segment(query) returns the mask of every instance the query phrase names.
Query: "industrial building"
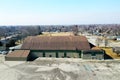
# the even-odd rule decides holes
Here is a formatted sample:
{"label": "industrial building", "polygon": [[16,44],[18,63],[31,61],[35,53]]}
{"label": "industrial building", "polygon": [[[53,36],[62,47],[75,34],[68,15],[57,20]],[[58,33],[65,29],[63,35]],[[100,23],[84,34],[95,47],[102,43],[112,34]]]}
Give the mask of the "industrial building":
{"label": "industrial building", "polygon": [[[26,56],[27,59],[25,60],[33,60],[39,57],[47,57],[64,58],[75,58],[92,59],[104,59],[104,51],[102,50],[93,50],[88,41],[86,37],[82,36],[30,36],[25,39],[21,48],[21,50],[28,50],[28,52]],[[18,55],[18,51],[14,53],[14,54],[17,53]],[[9,55],[9,53],[7,56],[8,59]],[[11,53],[12,56],[13,53]]]}

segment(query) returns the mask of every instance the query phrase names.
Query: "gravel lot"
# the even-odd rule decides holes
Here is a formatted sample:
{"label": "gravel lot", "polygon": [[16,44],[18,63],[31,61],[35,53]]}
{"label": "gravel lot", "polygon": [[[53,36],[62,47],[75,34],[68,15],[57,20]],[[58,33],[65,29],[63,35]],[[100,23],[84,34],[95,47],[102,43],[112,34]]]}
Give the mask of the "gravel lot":
{"label": "gravel lot", "polygon": [[21,61],[23,62],[17,61],[5,61],[0,63],[0,80],[119,80],[120,78],[120,60],[108,61],[93,61],[87,60],[87,61],[79,59],[65,59],[47,58],[40,58],[32,62],[27,62]]}

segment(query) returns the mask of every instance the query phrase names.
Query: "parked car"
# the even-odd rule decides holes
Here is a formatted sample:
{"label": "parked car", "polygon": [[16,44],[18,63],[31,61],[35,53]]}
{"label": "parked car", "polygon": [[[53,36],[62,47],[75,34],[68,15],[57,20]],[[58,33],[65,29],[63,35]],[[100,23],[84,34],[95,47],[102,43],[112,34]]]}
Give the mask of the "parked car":
{"label": "parked car", "polygon": [[6,55],[8,52],[9,51],[0,51],[0,54]]}

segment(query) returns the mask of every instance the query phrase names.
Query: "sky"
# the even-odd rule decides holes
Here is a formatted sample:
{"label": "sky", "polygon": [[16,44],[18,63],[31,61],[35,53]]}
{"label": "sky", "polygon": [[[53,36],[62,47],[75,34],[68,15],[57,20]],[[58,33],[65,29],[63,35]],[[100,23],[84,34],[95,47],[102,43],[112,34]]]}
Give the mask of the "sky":
{"label": "sky", "polygon": [[120,0],[0,0],[0,25],[65,25],[82,24],[120,24]]}

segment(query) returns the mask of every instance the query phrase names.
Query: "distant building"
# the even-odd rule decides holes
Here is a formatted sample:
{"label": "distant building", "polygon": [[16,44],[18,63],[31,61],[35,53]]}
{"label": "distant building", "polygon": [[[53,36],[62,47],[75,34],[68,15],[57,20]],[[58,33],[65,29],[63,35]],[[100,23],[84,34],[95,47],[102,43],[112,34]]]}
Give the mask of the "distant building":
{"label": "distant building", "polygon": [[106,38],[112,40],[116,40],[117,36],[106,36]]}
{"label": "distant building", "polygon": [[118,53],[116,54],[120,56],[120,47],[113,47],[112,50],[113,48],[113,52]]}
{"label": "distant building", "polygon": [[117,36],[116,40],[120,41],[120,36]]}

